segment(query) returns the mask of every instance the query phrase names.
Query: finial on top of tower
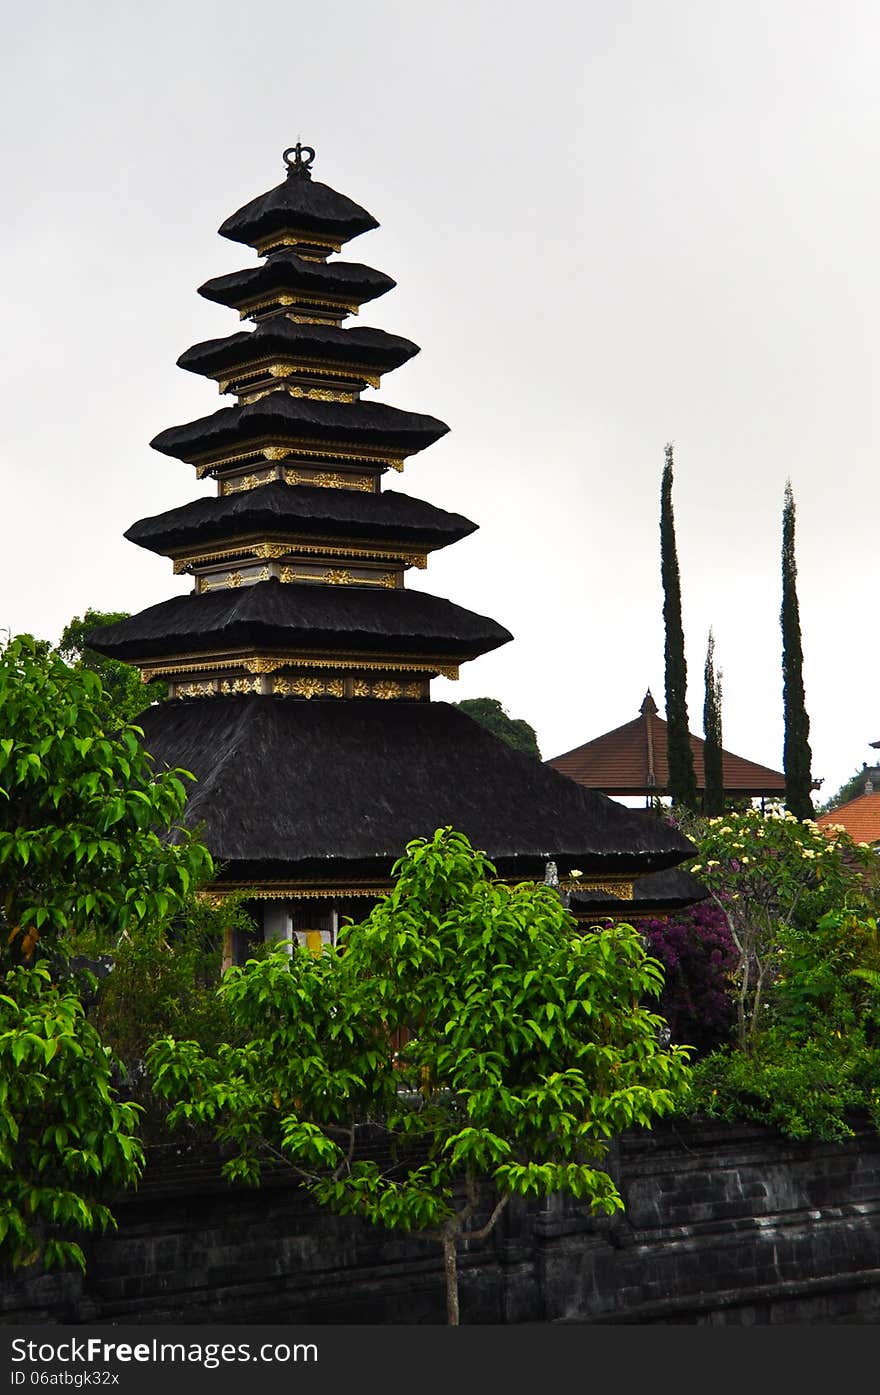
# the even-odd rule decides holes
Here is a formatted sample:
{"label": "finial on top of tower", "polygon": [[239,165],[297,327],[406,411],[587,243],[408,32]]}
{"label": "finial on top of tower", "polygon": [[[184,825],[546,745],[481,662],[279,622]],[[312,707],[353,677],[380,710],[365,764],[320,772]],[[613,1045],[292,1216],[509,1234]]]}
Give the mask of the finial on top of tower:
{"label": "finial on top of tower", "polygon": [[296,145],[287,149],[283,152],[283,158],[286,165],[288,178],[293,177],[311,179],[311,166],[315,158],[315,150],[311,147],[302,145],[298,140]]}

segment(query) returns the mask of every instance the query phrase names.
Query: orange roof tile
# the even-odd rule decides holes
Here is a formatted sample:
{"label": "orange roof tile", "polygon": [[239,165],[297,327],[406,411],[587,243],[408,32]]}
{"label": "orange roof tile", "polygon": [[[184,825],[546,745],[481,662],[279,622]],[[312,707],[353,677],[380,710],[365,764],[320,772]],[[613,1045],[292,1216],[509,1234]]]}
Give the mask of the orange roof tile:
{"label": "orange roof tile", "polygon": [[[646,695],[638,718],[546,762],[561,773],[589,788],[600,790],[609,795],[665,794],[668,778],[667,747],[667,723],[660,718],[650,691]],[[721,755],[725,792],[739,797],[783,796],[785,787],[784,774],[724,750]],[[698,790],[705,787],[703,754],[705,741],[690,733],[690,740]]]}
{"label": "orange roof tile", "polygon": [[833,824],[843,825],[849,835],[857,842],[872,844],[880,843],[880,790],[868,793],[864,793],[840,806],[817,817],[816,822],[820,827],[826,828]]}

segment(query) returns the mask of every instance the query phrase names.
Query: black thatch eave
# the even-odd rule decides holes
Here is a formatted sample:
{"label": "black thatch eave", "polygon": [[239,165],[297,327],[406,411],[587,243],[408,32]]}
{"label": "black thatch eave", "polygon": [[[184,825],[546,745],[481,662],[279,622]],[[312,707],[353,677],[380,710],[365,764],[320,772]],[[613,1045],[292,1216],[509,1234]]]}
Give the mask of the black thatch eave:
{"label": "black thatch eave", "polygon": [[510,632],[493,620],[423,592],[393,589],[287,584],[270,580],[237,589],[179,596],[160,603],[126,619],[93,631],[85,641],[96,651],[120,660],[144,660],[168,654],[213,652],[229,649],[309,650],[406,655],[427,654],[463,660],[491,651],[512,639]]}
{"label": "black thatch eave", "polygon": [[379,226],[376,218],[352,200],[320,182],[307,178],[293,176],[245,204],[223,222],[218,230],[221,235],[231,240],[252,245],[271,234],[289,228],[323,234],[344,242]]}
{"label": "black thatch eave", "polygon": [[384,404],[358,402],[339,404],[292,397],[282,388],[252,403],[222,409],[209,416],[161,432],[149,443],[157,451],[184,461],[205,453],[270,437],[294,441],[340,442],[369,447],[380,452],[383,448],[414,453],[427,447],[448,431],[446,424],[427,414],[406,412]]}
{"label": "black thatch eave", "polygon": [[260,297],[286,291],[333,296],[363,304],[388,292],[397,284],[390,276],[362,264],[339,261],[316,263],[305,260],[290,249],[270,253],[265,261],[257,266],[210,279],[199,288],[198,293],[208,300],[233,308]]}
{"label": "black thatch eave", "polygon": [[292,356],[308,360],[319,358],[341,365],[354,364],[379,372],[390,371],[406,362],[419,352],[418,346],[408,339],[368,327],[339,328],[334,326],[297,324],[283,315],[264,321],[253,330],[240,331],[231,335],[199,343],[186,350],[177,360],[178,366],[190,372],[207,375],[234,365],[245,365],[255,359],[278,355]]}
{"label": "black thatch eave", "polygon": [[694,875],[677,867],[667,869],[638,878],[633,882],[633,899],[625,899],[604,891],[587,889],[571,894],[570,909],[580,917],[595,911],[597,914],[611,912],[617,915],[658,913],[663,914],[701,902],[707,898],[708,890]]}
{"label": "black thatch eave", "polygon": [[173,548],[264,532],[364,541],[377,540],[403,544],[421,543],[435,549],[451,544],[476,531],[477,525],[463,517],[397,491],[386,490],[376,494],[350,490],[321,488],[272,482],[253,490],[196,499],[187,504],[133,524],[123,536],[135,544],[162,555]]}
{"label": "black thatch eave", "polygon": [[546,860],[554,860],[562,877],[578,866],[584,873],[627,876],[674,866],[695,851],[686,838],[658,819],[641,817],[509,747],[459,710],[444,703],[280,699],[256,696],[162,702],[147,709],[137,720],[144,730],[144,745],[160,766],[183,767],[195,775],[185,814],[189,826],[203,826],[204,837],[227,880],[385,876],[410,839],[451,824],[494,860],[500,874],[543,877]]}

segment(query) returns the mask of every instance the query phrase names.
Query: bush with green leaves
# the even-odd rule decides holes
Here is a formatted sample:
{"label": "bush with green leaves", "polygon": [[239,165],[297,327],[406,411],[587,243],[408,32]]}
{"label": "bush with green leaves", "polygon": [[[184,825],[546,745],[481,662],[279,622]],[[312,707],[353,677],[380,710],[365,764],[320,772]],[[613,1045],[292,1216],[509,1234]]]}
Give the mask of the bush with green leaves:
{"label": "bush with green leaves", "polygon": [[867,1116],[880,1124],[880,951],[876,913],[876,857],[868,848],[855,844],[842,827],[822,828],[776,809],[767,814],[751,809],[687,827],[699,850],[691,869],[708,885],[714,902],[726,919],[739,956],[734,975],[738,1020],[737,1047],[713,1053],[695,1066],[686,1109],[732,1120],[739,1118],[770,1123],[794,1138],[840,1139],[851,1135],[854,1116]]}
{"label": "bush with green leaves", "polygon": [[[174,919],[189,914],[194,890],[212,874],[212,862],[206,848],[182,826],[185,772],[156,772],[140,743],[138,729],[116,720],[96,673],[66,665],[59,655],[27,635],[0,645],[0,974],[4,975],[0,1017],[0,1252],[11,1264],[84,1262],[75,1234],[112,1223],[103,1198],[108,1191],[135,1182],[141,1166],[137,1108],[113,1094],[113,1061],[94,1024],[86,1019],[79,978],[68,975],[70,956],[118,952],[121,944],[135,946],[143,959],[157,948]],[[134,1019],[143,1006],[142,986],[130,982],[129,1014]]]}
{"label": "bush with green leaves", "polygon": [[459,833],[443,828],[432,839],[412,841],[395,869],[395,885],[365,922],[343,932],[344,953],[281,952],[228,973],[219,991],[244,1042],[207,1052],[192,1041],[160,1040],[147,1055],[154,1088],[172,1103],[171,1122],[211,1127],[230,1153],[225,1175],[253,1185],[267,1159],[286,1160],[318,1202],[335,1211],[434,1238],[443,1248],[449,1322],[458,1322],[458,1247],[486,1236],[512,1197],[566,1192],[598,1211],[612,1213],[623,1205],[616,1185],[603,1164],[610,1138],[672,1109],[687,1077],[687,1050],[660,1046],[663,1020],[644,1005],[662,986],[662,969],[646,955],[638,932],[626,924],[582,934],[551,887],[529,883],[512,887],[497,883],[493,866]]}
{"label": "bush with green leaves", "polygon": [[873,900],[872,870],[875,859],[870,850],[855,844],[842,829],[820,830],[813,821],[802,821],[775,807],[765,812],[753,808],[707,820],[686,819],[683,827],[699,851],[689,868],[706,886],[725,918],[739,958],[734,973],[739,1047],[748,1050],[764,1024],[768,998],[782,968],[781,954],[787,937],[800,933],[810,936],[820,918],[831,911],[869,911]]}
{"label": "bush with green leaves", "polygon": [[52,983],[46,963],[29,968],[19,964],[0,978],[0,1265],[14,1269],[40,1265],[48,1269],[73,1264],[86,1268],[78,1236],[116,1224],[105,1202],[117,1190],[136,1184],[143,1166],[143,1152],[137,1136],[138,1106],[118,1101],[112,1084],[110,1056],[85,1014],[77,992]]}

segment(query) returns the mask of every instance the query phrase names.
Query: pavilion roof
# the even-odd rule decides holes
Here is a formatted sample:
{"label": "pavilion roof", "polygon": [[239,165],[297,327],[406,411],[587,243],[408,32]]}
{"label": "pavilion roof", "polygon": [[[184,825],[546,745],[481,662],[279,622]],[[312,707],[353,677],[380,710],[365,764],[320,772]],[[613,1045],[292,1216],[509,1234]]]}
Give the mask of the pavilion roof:
{"label": "pavilion roof", "polygon": [[836,808],[818,816],[815,822],[822,828],[827,828],[833,825],[842,825],[855,842],[872,844],[880,844],[880,789],[864,793]]}
{"label": "pavilion roof", "polygon": [[375,218],[350,198],[309,177],[297,177],[293,170],[283,182],[245,204],[223,222],[218,230],[221,236],[251,245],[272,234],[291,228],[331,236],[343,242],[379,226]]}
{"label": "pavilion roof", "polygon": [[199,289],[198,293],[205,298],[224,305],[236,307],[243,301],[278,290],[320,293],[352,298],[359,304],[374,299],[392,289],[396,283],[390,276],[360,263],[346,262],[316,263],[300,257],[292,248],[275,251],[258,265],[209,279]]}
{"label": "pavilion roof", "polygon": [[265,437],[295,441],[342,442],[362,446],[398,448],[411,453],[425,448],[448,431],[446,424],[427,414],[404,411],[381,403],[357,402],[342,404],[293,398],[282,387],[255,402],[224,408],[204,418],[160,432],[150,443],[159,452],[187,461],[203,452],[237,446]]}
{"label": "pavilion roof", "polygon": [[140,519],[127,530],[124,537],[144,548],[160,553],[186,544],[232,538],[263,530],[272,535],[330,536],[346,540],[382,539],[401,544],[421,543],[433,549],[458,541],[476,530],[478,526],[465,517],[397,491],[387,490],[377,493],[303,486],[292,488],[280,482],[272,482],[255,489],[221,496],[205,496],[155,516]]}
{"label": "pavilion roof", "polygon": [[493,620],[422,591],[281,583],[273,579],[237,589],[226,589],[202,595],[187,594],[161,602],[130,617],[91,632],[87,643],[99,652],[121,660],[138,660],[173,653],[201,654],[217,649],[261,647],[346,653],[378,652],[402,656],[426,652],[463,661],[496,648],[513,638],[508,630]]}
{"label": "pavilion roof", "polygon": [[192,372],[209,375],[229,367],[274,355],[320,360],[345,366],[352,363],[383,372],[400,366],[418,353],[418,346],[408,339],[377,329],[359,326],[343,329],[332,326],[296,323],[283,316],[264,321],[254,329],[194,344],[177,359],[178,366]]}
{"label": "pavilion roof", "polygon": [[[667,742],[667,724],[660,716],[649,690],[637,718],[547,762],[555,769],[588,788],[599,789],[609,795],[630,796],[667,793],[668,779]],[[744,797],[781,796],[785,788],[785,774],[724,750],[722,756],[724,789],[731,795]],[[705,743],[700,737],[689,734],[698,789],[705,789],[704,751]]]}

